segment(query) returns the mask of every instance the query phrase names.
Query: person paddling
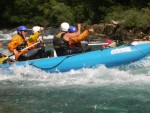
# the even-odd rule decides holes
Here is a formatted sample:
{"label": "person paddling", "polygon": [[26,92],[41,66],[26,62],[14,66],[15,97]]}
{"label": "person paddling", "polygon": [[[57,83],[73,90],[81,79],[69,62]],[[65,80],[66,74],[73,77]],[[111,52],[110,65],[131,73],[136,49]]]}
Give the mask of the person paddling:
{"label": "person paddling", "polygon": [[44,29],[44,28],[39,26],[35,26],[32,28],[32,32],[34,32],[29,36],[28,43],[29,46],[34,44],[38,42],[40,42],[40,43],[32,47],[33,48],[41,48],[38,53],[39,57],[42,58],[46,57],[45,49],[45,45],[43,41],[44,40],[39,39],[39,37],[42,33],[43,35]]}
{"label": "person paddling", "polygon": [[31,45],[39,41],[43,41],[39,39],[39,37],[43,32],[44,28],[39,26],[35,26],[32,28],[32,32],[34,32],[30,35],[28,40],[29,44],[30,45]]}
{"label": "person paddling", "polygon": [[73,53],[72,49],[70,49],[69,44],[69,40],[73,37],[75,37],[79,35],[81,31],[81,25],[79,24],[77,24],[77,31],[73,33],[69,33],[68,30],[70,26],[69,23],[65,22],[64,22],[62,23],[61,23],[60,27],[60,31],[57,33],[56,34],[53,39],[53,44],[55,51],[56,49],[57,56],[61,56],[70,54],[74,54]]}
{"label": "person paddling", "polygon": [[30,42],[26,40],[27,31],[27,27],[25,26],[19,26],[17,29],[17,34],[13,36],[11,40],[8,44],[8,50],[15,55],[15,60],[18,61],[23,61],[27,60],[36,59],[39,51],[39,49],[35,49],[33,48],[37,43],[38,45],[38,42],[32,45],[28,43]]}
{"label": "person paddling", "polygon": [[25,42],[25,38],[27,34],[27,27],[25,26],[19,26],[17,29],[17,34],[13,36],[11,40],[8,44],[8,50],[16,56],[14,57],[18,56],[18,58],[14,58],[19,61],[23,60],[22,57],[21,53],[20,55],[18,55],[20,50],[26,47],[27,45],[26,40]]}

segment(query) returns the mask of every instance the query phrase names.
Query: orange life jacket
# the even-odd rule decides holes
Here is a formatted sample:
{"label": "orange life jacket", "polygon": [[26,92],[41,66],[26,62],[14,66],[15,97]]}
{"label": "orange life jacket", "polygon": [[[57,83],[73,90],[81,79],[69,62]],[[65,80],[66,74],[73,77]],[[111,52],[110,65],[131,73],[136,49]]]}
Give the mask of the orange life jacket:
{"label": "orange life jacket", "polygon": [[21,35],[17,34],[13,36],[11,40],[8,44],[8,50],[11,52],[13,52],[13,49],[15,49],[25,41],[25,40]]}

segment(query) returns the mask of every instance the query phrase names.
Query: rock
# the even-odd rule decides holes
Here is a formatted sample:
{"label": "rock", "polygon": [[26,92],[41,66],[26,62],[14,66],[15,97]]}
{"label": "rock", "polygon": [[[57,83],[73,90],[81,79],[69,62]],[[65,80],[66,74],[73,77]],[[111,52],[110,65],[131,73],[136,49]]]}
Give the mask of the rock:
{"label": "rock", "polygon": [[149,28],[125,28],[122,23],[123,23],[123,22],[112,20],[108,23],[105,23],[95,24],[91,26],[85,25],[87,26],[82,28],[92,28],[94,29],[94,33],[93,33],[89,36],[95,37],[95,39],[98,38],[96,39],[103,38],[101,39],[106,38],[112,38],[116,37],[115,38],[119,37],[120,39],[127,40],[131,40],[131,41],[135,39],[138,40],[138,39],[141,40],[150,40],[150,32]]}

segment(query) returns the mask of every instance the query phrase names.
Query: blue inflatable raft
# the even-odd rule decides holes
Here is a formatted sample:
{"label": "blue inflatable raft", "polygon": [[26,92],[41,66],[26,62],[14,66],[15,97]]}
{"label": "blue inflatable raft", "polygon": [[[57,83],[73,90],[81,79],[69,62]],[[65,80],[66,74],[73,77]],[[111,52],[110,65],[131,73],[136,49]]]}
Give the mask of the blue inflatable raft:
{"label": "blue inflatable raft", "polygon": [[58,72],[66,72],[72,70],[72,69],[75,70],[83,68],[92,68],[96,67],[100,65],[104,65],[107,67],[111,67],[129,64],[130,63],[138,61],[149,56],[150,54],[150,42],[146,42],[135,42],[133,43],[129,46],[125,46],[125,45],[113,48],[110,48],[102,50],[97,50],[80,54],[76,54],[58,57],[49,58],[45,58],[33,60],[26,61],[20,62],[14,62],[6,64],[0,64],[1,68],[9,68],[14,65],[20,66],[20,65],[24,66],[29,65],[51,73]]}

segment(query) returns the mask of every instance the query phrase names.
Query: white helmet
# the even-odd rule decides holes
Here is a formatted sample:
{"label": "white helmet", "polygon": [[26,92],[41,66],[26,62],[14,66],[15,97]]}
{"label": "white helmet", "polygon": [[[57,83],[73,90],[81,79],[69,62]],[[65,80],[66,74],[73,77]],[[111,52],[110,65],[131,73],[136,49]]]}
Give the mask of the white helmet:
{"label": "white helmet", "polygon": [[36,31],[40,31],[41,27],[39,26],[34,26],[32,29],[33,33],[38,32]]}
{"label": "white helmet", "polygon": [[68,31],[70,25],[68,24],[70,23],[64,22],[62,23],[61,23],[60,27],[61,31]]}

